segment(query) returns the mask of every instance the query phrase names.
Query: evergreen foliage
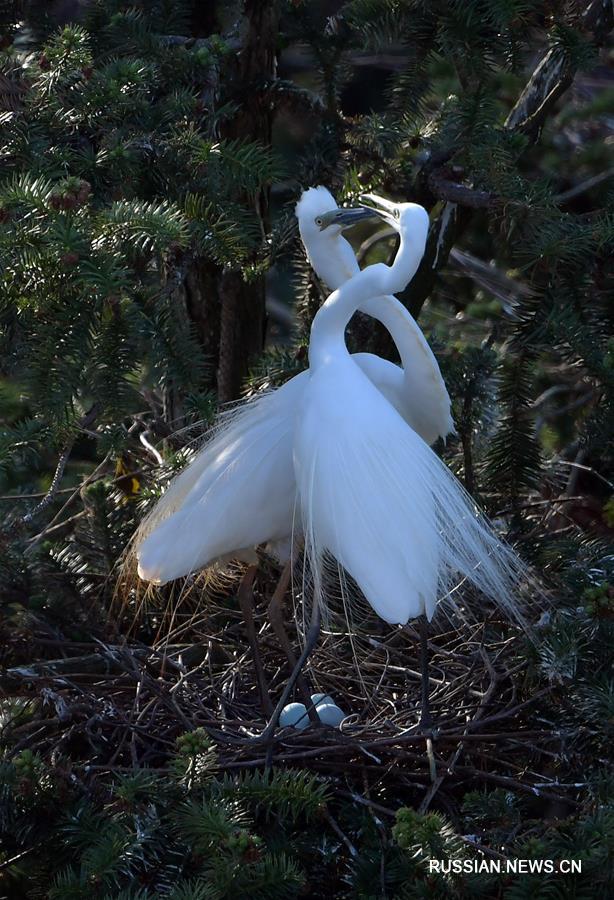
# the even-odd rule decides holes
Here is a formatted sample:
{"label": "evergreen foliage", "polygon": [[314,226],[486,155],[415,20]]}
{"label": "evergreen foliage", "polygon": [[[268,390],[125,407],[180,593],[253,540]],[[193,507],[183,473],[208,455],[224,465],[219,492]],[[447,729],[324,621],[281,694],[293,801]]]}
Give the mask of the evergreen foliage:
{"label": "evergreen foliage", "polygon": [[[612,779],[605,767],[612,740],[614,583],[614,362],[612,169],[611,4],[606,0],[568,4],[514,0],[372,0],[215,3],[105,0],[63,5],[0,1],[0,591],[2,658],[0,714],[0,896],[202,900],[226,897],[611,897]],[[302,187],[320,182],[350,202],[369,189],[425,204],[432,218],[427,252],[417,276],[401,298],[418,318],[436,353],[452,397],[459,438],[440,452],[543,581],[551,601],[528,640],[516,639],[490,616],[475,642],[466,632],[440,639],[449,716],[464,715],[457,743],[433,742],[441,782],[433,794],[422,745],[394,741],[410,722],[396,704],[408,688],[406,646],[374,621],[369,654],[377,685],[375,729],[332,737],[320,756],[316,737],[288,743],[270,771],[248,742],[257,696],[232,580],[167,588],[151,601],[117,572],[138,520],[191,454],[224,402],[279,384],[306,367],[309,326],[324,297],[300,250],[292,209]],[[581,858],[582,875],[432,874],[428,860]],[[356,316],[347,333],[350,347],[396,358],[390,340],[371,322]],[[389,235],[372,241],[366,228],[355,240],[363,262],[387,261],[396,248]],[[262,559],[258,606],[265,609],[279,572]],[[342,682],[359,717],[367,706],[361,683],[343,670]],[[191,667],[177,662],[179,651],[205,654],[194,688]],[[283,661],[266,659],[268,677],[283,678]],[[475,708],[458,700],[456,681],[465,683]],[[339,635],[329,634],[328,664],[336,660]],[[340,665],[363,652],[357,637]],[[137,705],[146,685],[155,712]],[[272,304],[265,342],[265,283]],[[237,671],[217,689],[229,659]],[[466,723],[473,708],[491,724]]]}

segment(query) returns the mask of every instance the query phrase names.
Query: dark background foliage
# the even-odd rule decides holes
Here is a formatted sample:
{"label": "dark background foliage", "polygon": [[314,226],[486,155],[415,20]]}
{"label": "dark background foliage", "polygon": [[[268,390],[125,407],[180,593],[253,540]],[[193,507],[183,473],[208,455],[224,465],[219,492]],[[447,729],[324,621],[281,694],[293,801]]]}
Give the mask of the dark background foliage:
{"label": "dark background foliage", "polygon": [[[612,722],[614,336],[612,302],[614,84],[610,0],[526,3],[521,0],[374,0],[217,3],[101,0],[45,3],[0,1],[0,632],[3,639],[0,710],[0,895],[10,897],[285,897],[611,896],[612,796],[608,764]],[[551,606],[535,610],[531,642],[486,613],[471,634],[443,624],[431,647],[442,679],[433,699],[441,724],[429,765],[422,738],[397,738],[417,717],[415,642],[371,620],[359,624],[372,643],[350,647],[343,633],[326,635],[308,675],[327,690],[344,690],[359,730],[284,738],[270,773],[246,735],[267,719],[254,676],[239,569],[220,582],[193,581],[146,596],[121,561],[137,523],[225,402],[282,382],[305,367],[309,325],[326,292],[307,268],[292,209],[303,187],[321,183],[349,202],[368,189],[424,204],[432,216],[429,243],[420,271],[402,296],[434,347],[453,400],[458,438],[439,450],[542,580]],[[428,858],[579,858],[582,876],[430,876]],[[275,695],[285,676],[285,663],[264,616],[280,572],[263,556],[251,599],[267,679]],[[371,321],[356,315],[347,334],[350,347],[397,359],[388,335]],[[355,240],[363,264],[391,258],[394,239],[360,230]]]}

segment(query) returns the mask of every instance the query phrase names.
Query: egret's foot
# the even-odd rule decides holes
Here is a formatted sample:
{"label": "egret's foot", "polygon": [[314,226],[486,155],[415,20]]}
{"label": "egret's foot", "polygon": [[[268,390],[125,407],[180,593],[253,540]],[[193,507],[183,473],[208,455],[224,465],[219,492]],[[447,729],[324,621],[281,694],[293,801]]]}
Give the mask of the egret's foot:
{"label": "egret's foot", "polygon": [[273,715],[260,735],[255,739],[257,743],[263,745],[265,760],[265,769],[269,769],[272,765],[273,755],[275,749],[276,737],[276,733],[279,723],[279,716]]}
{"label": "egret's foot", "polygon": [[274,716],[270,718],[262,732],[254,738],[254,742],[260,744],[264,744],[272,742],[275,736],[279,723],[279,717]]}
{"label": "egret's foot", "polygon": [[275,743],[273,733],[267,740],[265,747],[265,769],[269,770],[272,766]]}

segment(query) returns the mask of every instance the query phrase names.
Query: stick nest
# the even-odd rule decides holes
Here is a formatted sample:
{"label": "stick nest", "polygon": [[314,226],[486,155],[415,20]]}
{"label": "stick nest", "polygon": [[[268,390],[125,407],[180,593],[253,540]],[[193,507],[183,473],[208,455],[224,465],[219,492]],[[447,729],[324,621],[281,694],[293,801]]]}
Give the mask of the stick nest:
{"label": "stick nest", "polygon": [[[564,759],[566,736],[548,714],[548,705],[556,700],[556,687],[536,685],[528,673],[531,643],[518,627],[502,622],[493,611],[481,622],[448,622],[433,628],[429,642],[432,731],[420,731],[420,666],[418,633],[413,629],[388,626],[374,618],[352,629],[332,624],[325,631],[304,672],[309,690],[329,694],[348,716],[340,728],[311,725],[306,730],[278,729],[269,759],[275,764],[313,770],[356,798],[368,785],[394,789],[395,796],[424,810],[434,803],[453,813],[461,794],[471,786],[500,787],[532,797],[543,809],[544,800],[565,812],[577,805],[575,795],[551,775],[553,760]],[[268,749],[258,738],[291,670],[267,618],[267,601],[275,587],[274,572],[264,568],[248,591],[263,676],[258,680],[245,622],[236,597],[241,584],[240,570],[212,588],[197,581],[182,590],[180,604],[170,591],[167,609],[133,598],[110,619],[104,639],[79,643],[55,639],[31,629],[28,657],[56,654],[62,657],[6,669],[0,681],[7,694],[27,702],[28,721],[9,725],[13,749],[30,748],[51,759],[68,758],[84,777],[142,767],[164,768],[175,751],[177,737],[199,726],[205,729],[215,746],[219,771],[236,771],[264,766]],[[284,607],[286,626],[298,656],[300,636],[289,600]]]}

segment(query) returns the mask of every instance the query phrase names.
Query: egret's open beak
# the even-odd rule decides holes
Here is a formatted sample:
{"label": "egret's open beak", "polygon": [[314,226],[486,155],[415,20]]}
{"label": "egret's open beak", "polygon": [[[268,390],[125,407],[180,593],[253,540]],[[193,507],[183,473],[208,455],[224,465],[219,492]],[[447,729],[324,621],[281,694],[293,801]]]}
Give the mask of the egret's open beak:
{"label": "egret's open beak", "polygon": [[375,194],[370,193],[361,195],[361,200],[365,200],[373,204],[373,207],[368,207],[371,211],[373,216],[378,216],[390,224],[394,226],[396,221],[392,214],[396,206],[394,202]]}
{"label": "egret's open beak", "polygon": [[321,231],[332,225],[339,225],[344,229],[352,226],[363,220],[375,218],[379,215],[378,211],[367,207],[360,207],[350,208],[338,208],[325,213],[319,217],[319,226]]}

